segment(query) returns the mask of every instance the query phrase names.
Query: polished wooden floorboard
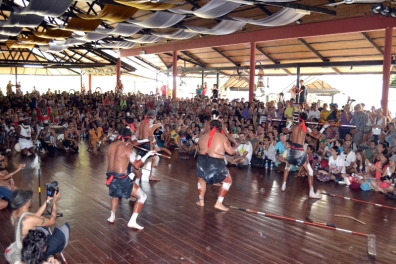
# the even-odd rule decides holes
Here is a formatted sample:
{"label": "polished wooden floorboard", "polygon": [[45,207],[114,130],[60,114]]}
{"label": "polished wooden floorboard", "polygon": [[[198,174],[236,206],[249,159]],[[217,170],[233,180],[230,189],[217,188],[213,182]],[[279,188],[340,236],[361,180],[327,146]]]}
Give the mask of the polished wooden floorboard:
{"label": "polished wooden floorboard", "polygon": [[[219,188],[208,185],[204,209],[195,205],[197,198],[195,167],[196,159],[180,160],[176,150],[170,160],[161,159],[157,172],[161,181],[157,183],[143,182],[141,185],[148,198],[137,222],[146,228],[138,232],[127,228],[134,202],[122,200],[117,211],[115,224],[109,224],[106,220],[109,216],[109,198],[105,180],[107,165],[106,145],[97,156],[86,151],[86,144],[82,142],[80,154],[55,153],[42,155],[40,165],[37,157],[21,157],[18,153],[10,162],[10,172],[20,163],[27,163],[26,169],[14,177],[17,185],[34,191],[33,208],[38,209],[38,169],[41,169],[41,185],[56,180],[59,184],[62,195],[59,207],[64,216],[57,219],[57,225],[68,221],[71,226],[70,242],[64,253],[68,263],[248,263],[396,263],[396,210],[388,209],[325,196],[320,200],[307,199],[307,178],[289,177],[286,193],[280,191],[281,176],[273,171],[262,169],[229,167],[234,182],[225,200],[225,205],[232,205],[303,220],[309,215],[314,221],[333,223],[338,227],[377,236],[377,255],[374,259],[367,254],[367,238],[322,229],[293,222],[287,222],[234,210],[224,213],[213,208]],[[396,201],[386,200],[384,195],[372,192],[353,191],[340,185],[315,181],[315,189],[319,192],[327,192],[396,207]],[[10,208],[0,211],[0,253],[14,240],[14,232],[9,222]],[[364,221],[366,226],[352,220],[333,216],[340,214],[352,216]],[[0,255],[0,263],[5,263],[4,257]]]}

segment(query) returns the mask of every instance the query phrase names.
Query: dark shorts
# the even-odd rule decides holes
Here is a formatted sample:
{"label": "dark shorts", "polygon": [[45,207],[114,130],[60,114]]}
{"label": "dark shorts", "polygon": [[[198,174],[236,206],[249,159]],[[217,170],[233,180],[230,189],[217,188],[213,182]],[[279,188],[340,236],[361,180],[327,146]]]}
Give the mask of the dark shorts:
{"label": "dark shorts", "polygon": [[4,199],[10,200],[12,192],[11,190],[6,187],[2,186],[0,186],[0,199],[6,198]]}
{"label": "dark shorts", "polygon": [[292,143],[287,157],[287,162],[292,165],[298,166],[302,166],[306,161],[307,159],[307,155],[302,145],[296,144],[297,143]]}
{"label": "dark shorts", "polygon": [[[133,182],[128,176],[128,174],[124,174],[109,172],[106,173],[107,178],[107,182],[106,183],[109,188],[109,194],[111,197],[115,197],[128,199],[130,197],[132,190],[133,186]],[[113,177],[112,179],[110,178]]]}
{"label": "dark shorts", "polygon": [[[142,156],[141,157],[145,156],[148,152],[149,151],[143,151],[145,150],[138,149],[138,155]],[[145,144],[138,146],[140,147],[144,149],[145,149],[149,150],[150,148],[150,143],[143,143]]]}
{"label": "dark shorts", "polygon": [[196,173],[198,177],[202,178],[204,180],[209,184],[219,183],[223,181],[227,176],[229,172],[226,166],[224,159],[215,158],[211,157],[208,155],[202,155],[201,153],[198,157],[196,169]]}
{"label": "dark shorts", "polygon": [[50,233],[46,227],[37,227],[36,229],[41,231],[45,233],[48,239],[47,241],[48,247],[46,254],[47,259],[50,255],[54,255],[63,251],[66,247],[68,243],[70,234],[70,227],[68,223],[65,223],[65,224],[59,227],[54,228],[54,230],[51,235]]}

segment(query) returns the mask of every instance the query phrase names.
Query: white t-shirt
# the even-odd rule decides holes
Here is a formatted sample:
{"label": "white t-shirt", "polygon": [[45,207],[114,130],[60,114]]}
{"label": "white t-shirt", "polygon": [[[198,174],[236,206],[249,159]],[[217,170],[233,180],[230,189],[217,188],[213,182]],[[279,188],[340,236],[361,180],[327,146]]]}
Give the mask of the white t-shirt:
{"label": "white t-shirt", "polygon": [[309,119],[313,118],[320,119],[320,111],[316,110],[317,111],[310,110],[308,114],[308,119]]}
{"label": "white t-shirt", "polygon": [[344,158],[342,156],[338,156],[336,161],[333,157],[332,155],[330,158],[329,156],[329,172],[334,172],[338,171],[339,167],[341,166],[343,167],[341,171],[341,173],[346,173],[344,161]]}
{"label": "white t-shirt", "polygon": [[267,150],[264,148],[263,147],[264,151],[264,156],[266,156],[266,157],[274,162],[276,162],[276,157],[275,148],[271,143],[268,148],[268,150]]}
{"label": "white t-shirt", "polygon": [[247,153],[246,157],[249,161],[250,163],[252,156],[253,152],[253,148],[250,142],[248,140],[246,143],[242,144],[239,145],[237,149],[239,153],[242,156],[246,150],[247,152],[248,150],[248,155]]}
{"label": "white t-shirt", "polygon": [[343,152],[340,156],[344,159],[344,163],[346,167],[351,166],[349,165],[353,162],[356,162],[356,155],[354,151],[349,151],[351,152],[347,155],[344,153]]}

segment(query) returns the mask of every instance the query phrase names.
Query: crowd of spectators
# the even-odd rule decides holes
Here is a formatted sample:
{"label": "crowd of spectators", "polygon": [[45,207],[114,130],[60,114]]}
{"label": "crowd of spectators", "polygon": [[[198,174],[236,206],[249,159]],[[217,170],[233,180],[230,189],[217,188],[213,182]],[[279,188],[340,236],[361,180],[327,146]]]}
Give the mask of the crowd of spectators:
{"label": "crowd of spectators", "polygon": [[[256,99],[251,103],[242,98],[233,100],[218,98],[217,86],[212,88],[212,97],[204,96],[201,87],[197,87],[200,92],[193,98],[172,99],[160,94],[155,95],[89,92],[63,93],[49,91],[43,95],[35,91],[23,95],[20,91],[0,98],[1,113],[0,118],[0,166],[5,166],[2,161],[19,150],[23,155],[42,154],[48,151],[62,151],[78,153],[81,139],[88,138],[89,151],[97,152],[106,141],[114,140],[118,132],[132,122],[137,128],[148,110],[156,110],[158,120],[163,126],[155,131],[154,135],[159,146],[177,150],[181,159],[193,158],[196,151],[196,140],[199,136],[205,123],[212,118],[213,114],[221,118],[227,131],[236,139],[238,152],[235,156],[226,156],[228,166],[249,166],[272,170],[282,174],[290,145],[289,135],[291,126],[297,121],[298,114],[303,111],[308,115],[309,126],[317,137],[307,136],[305,146],[309,160],[318,180],[325,182],[331,180],[355,188],[385,192],[394,192],[396,175],[394,171],[396,156],[396,133],[395,124],[388,114],[383,113],[381,109],[366,109],[364,104],[356,103],[351,99],[341,108],[337,103],[329,105],[320,101],[309,104],[300,99],[304,103],[296,103],[298,96],[285,101],[282,95],[278,101],[262,102]],[[0,177],[0,189],[12,188],[7,171],[2,171]],[[308,174],[301,168],[292,166],[291,170],[296,172],[296,176],[304,176]],[[318,131],[322,122],[331,124],[322,135]],[[0,196],[8,198],[10,192],[0,192]]]}

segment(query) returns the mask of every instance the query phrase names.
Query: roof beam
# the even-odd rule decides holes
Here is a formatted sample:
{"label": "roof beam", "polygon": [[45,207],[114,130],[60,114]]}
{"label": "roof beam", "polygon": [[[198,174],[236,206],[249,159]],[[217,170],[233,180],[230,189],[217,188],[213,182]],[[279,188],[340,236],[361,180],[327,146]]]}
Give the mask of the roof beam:
{"label": "roof beam", "polygon": [[161,56],[158,54],[156,54],[159,59],[160,59],[167,69],[170,69],[171,67],[172,66],[168,66]]}
{"label": "roof beam", "polygon": [[[197,62],[189,59],[184,58],[178,55],[177,58],[178,60],[182,60],[193,64],[199,66],[200,66]],[[173,57],[173,54],[171,53],[163,53],[168,56]]]}
{"label": "roof beam", "polygon": [[235,61],[228,56],[217,48],[212,48],[212,50],[213,50],[229,61],[236,66],[240,66],[240,63],[235,62]]}
{"label": "roof beam", "polygon": [[89,68],[98,67],[111,66],[114,64],[102,63],[81,63],[59,62],[38,62],[34,61],[28,62],[24,60],[16,60],[12,61],[6,60],[0,60],[0,67],[23,67],[27,64],[32,65],[37,65],[49,68]]}
{"label": "roof beam", "polygon": [[335,67],[332,67],[333,70],[339,75],[343,74]]}
{"label": "roof beam", "polygon": [[275,60],[276,59],[274,59],[260,47],[256,46],[256,49],[271,61],[275,64],[280,64],[280,62]]}
{"label": "roof beam", "polygon": [[233,45],[254,42],[265,42],[269,41],[291,39],[340,34],[367,31],[381,30],[387,27],[396,27],[396,19],[379,16],[364,16],[353,18],[327,21],[308,24],[293,25],[266,29],[248,32],[243,32],[220,36],[207,36],[186,41],[182,41],[163,43],[151,46],[139,47],[121,50],[120,55],[124,57],[139,55],[140,51],[145,51],[146,54],[155,54],[167,52],[205,48],[217,47]]}
{"label": "roof beam", "polygon": [[324,62],[325,62],[329,61],[330,60],[325,58],[316,50],[308,43],[303,39],[302,38],[298,38],[299,41],[312,52]]}
{"label": "roof beam", "polygon": [[[355,61],[351,63],[350,61],[334,62],[317,62],[299,63],[279,64],[257,65],[256,64],[255,69],[275,69],[296,68],[298,67],[303,68],[327,67],[329,68],[338,67],[344,67],[357,66],[355,67],[364,66],[383,66],[383,60],[372,60],[370,61]],[[220,70],[233,71],[239,67],[224,67],[202,68],[184,68],[185,71],[189,72],[212,71],[216,72]],[[392,60],[391,63],[392,65],[396,65],[396,60]],[[171,70],[165,70],[164,73]]]}
{"label": "roof beam", "polygon": [[372,45],[381,55],[384,55],[383,51],[374,41],[366,32],[361,32],[361,33]]}
{"label": "roof beam", "polygon": [[158,71],[161,70],[159,67],[151,63],[139,56],[135,56],[134,58],[135,58],[146,64],[150,66]]}
{"label": "roof beam", "polygon": [[[304,10],[316,13],[324,14],[329,15],[336,16],[336,11],[330,10],[326,8],[324,8],[313,6],[288,2],[260,2],[259,4],[267,5],[271,6],[284,7],[296,9]],[[253,2],[254,0],[253,1],[249,0],[247,0],[245,1]],[[258,3],[256,2],[255,2],[256,4]]]}
{"label": "roof beam", "polygon": [[205,69],[206,65],[203,62],[190,53],[186,51],[181,51],[181,53],[193,60],[197,62],[199,66],[204,67]]}

